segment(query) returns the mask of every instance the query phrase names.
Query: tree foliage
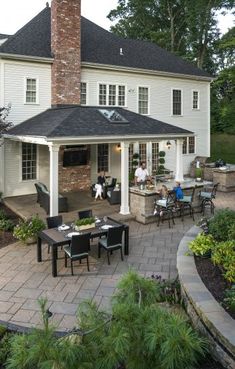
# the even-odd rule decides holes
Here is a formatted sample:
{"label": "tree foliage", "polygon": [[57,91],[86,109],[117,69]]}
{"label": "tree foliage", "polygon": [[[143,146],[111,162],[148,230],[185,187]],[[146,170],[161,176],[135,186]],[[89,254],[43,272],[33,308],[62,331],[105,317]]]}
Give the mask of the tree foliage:
{"label": "tree foliage", "polygon": [[11,106],[9,103],[7,107],[0,107],[0,138],[3,133],[4,133],[12,126],[12,122],[9,122],[7,119],[8,116],[11,108]]}

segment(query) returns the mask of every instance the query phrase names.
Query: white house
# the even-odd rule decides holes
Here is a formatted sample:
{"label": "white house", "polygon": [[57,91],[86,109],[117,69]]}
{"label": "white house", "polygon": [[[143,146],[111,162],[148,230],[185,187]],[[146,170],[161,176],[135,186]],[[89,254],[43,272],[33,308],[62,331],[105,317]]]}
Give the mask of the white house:
{"label": "white house", "polygon": [[[58,188],[62,191],[68,191],[88,188],[95,179],[99,170],[104,169],[107,173],[121,181],[123,191],[128,188],[128,164],[131,160],[133,153],[138,152],[142,160],[146,161],[150,172],[157,170],[157,154],[160,149],[166,151],[166,167],[174,171],[178,179],[188,172],[190,162],[197,156],[210,156],[210,88],[211,76],[182,59],[151,43],[137,40],[124,39],[112,34],[80,16],[80,0],[65,1],[52,0],[52,9],[48,6],[14,35],[1,37],[0,54],[0,106],[12,103],[10,118],[15,126],[4,139],[5,143],[0,150],[0,189],[5,197],[35,193],[34,183],[39,180],[50,186],[57,198]],[[109,126],[105,122],[106,117],[102,117],[102,112],[106,114],[118,113],[120,118]],[[122,197],[121,211],[128,212],[128,195]],[[58,206],[51,201],[51,212],[56,214]],[[168,140],[171,144],[170,151],[165,147]],[[121,143],[121,154],[117,145]]]}

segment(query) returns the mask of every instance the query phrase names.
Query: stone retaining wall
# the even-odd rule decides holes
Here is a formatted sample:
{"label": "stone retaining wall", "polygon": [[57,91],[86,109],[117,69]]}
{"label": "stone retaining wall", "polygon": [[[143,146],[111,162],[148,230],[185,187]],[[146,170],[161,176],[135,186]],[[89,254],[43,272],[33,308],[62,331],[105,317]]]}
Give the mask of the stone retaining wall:
{"label": "stone retaining wall", "polygon": [[182,294],[186,303],[187,311],[192,320],[193,324],[203,332],[208,338],[212,345],[212,355],[227,369],[235,369],[235,322],[213,297],[202,281],[197,271],[193,256],[187,256],[188,248],[188,243],[195,238],[200,231],[199,227],[194,226],[187,232],[181,241],[178,249],[177,258],[177,267],[181,286]]}

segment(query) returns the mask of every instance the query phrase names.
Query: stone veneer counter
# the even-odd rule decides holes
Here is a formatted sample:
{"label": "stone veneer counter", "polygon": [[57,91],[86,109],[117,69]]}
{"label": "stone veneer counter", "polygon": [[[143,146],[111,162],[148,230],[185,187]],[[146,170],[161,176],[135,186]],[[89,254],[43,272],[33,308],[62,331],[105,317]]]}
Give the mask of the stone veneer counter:
{"label": "stone veneer counter", "polygon": [[225,169],[217,168],[213,170],[213,182],[215,183],[219,183],[218,190],[221,191],[226,192],[230,192],[235,191],[235,169],[229,168],[229,167]]}
{"label": "stone veneer counter", "polygon": [[[136,186],[130,187],[129,192],[130,190],[130,210],[131,214],[135,216],[136,220],[144,224],[154,222],[157,218],[153,215],[154,205],[154,201],[159,197],[158,192],[163,184],[166,185],[169,190],[172,190],[175,185],[175,181],[170,180],[166,182],[157,184],[153,189],[149,190],[145,189],[146,190],[141,190]],[[186,195],[191,191],[192,187],[196,187],[193,204],[195,211],[199,210],[201,202],[198,195],[202,188],[207,185],[211,185],[212,183],[207,181],[201,182],[197,182],[193,180],[189,179],[181,183],[181,187]]]}

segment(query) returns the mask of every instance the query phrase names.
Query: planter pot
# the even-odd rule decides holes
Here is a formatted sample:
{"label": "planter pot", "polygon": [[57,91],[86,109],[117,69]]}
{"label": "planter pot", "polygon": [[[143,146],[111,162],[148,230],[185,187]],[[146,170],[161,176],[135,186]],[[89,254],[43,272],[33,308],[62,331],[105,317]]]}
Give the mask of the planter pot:
{"label": "planter pot", "polygon": [[81,231],[86,230],[91,228],[95,228],[95,223],[93,223],[91,224],[83,225],[79,226],[75,226],[75,230],[77,231]]}
{"label": "planter pot", "polygon": [[29,245],[32,244],[36,243],[36,239],[37,241],[36,236],[33,237],[30,237],[25,240],[25,244]]}
{"label": "planter pot", "polygon": [[202,178],[198,178],[200,177],[196,178],[196,182],[202,182]]}

